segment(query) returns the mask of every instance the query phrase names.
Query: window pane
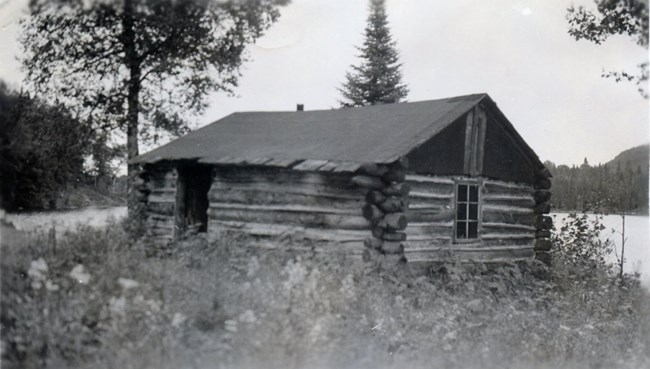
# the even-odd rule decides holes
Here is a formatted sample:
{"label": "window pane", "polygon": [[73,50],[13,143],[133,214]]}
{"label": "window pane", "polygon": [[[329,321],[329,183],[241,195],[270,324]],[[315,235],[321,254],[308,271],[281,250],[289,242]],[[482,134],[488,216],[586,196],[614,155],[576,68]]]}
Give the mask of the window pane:
{"label": "window pane", "polygon": [[477,221],[478,219],[478,204],[470,204],[469,207],[469,215],[468,219]]}
{"label": "window pane", "polygon": [[477,238],[477,233],[478,223],[476,222],[472,222],[468,223],[468,234],[467,238],[471,238],[473,239]]}
{"label": "window pane", "polygon": [[457,205],[457,219],[460,220],[467,220],[467,204],[465,203],[460,203],[458,204]]}
{"label": "window pane", "polygon": [[458,185],[458,201],[467,201],[467,185]]}
{"label": "window pane", "polygon": [[478,202],[478,186],[474,185],[470,185],[472,186],[469,186],[469,191],[470,195],[469,197],[471,202]]}
{"label": "window pane", "polygon": [[457,223],[456,232],[456,236],[458,239],[462,239],[467,238],[466,233],[466,222],[459,222]]}

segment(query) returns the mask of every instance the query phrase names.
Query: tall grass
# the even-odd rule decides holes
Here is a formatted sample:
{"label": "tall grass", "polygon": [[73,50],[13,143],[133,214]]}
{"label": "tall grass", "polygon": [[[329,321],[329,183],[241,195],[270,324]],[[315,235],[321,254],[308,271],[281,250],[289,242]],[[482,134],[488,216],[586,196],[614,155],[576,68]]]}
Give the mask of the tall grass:
{"label": "tall grass", "polygon": [[151,245],[130,241],[119,223],[101,230],[83,227],[68,233],[55,244],[48,234],[33,234],[11,245],[3,243],[1,312],[2,368],[320,368],[329,367],[392,368],[471,367],[589,368],[598,367],[637,368],[650,367],[650,298],[633,277],[617,278],[604,269],[571,264],[559,256],[552,271],[537,262],[493,266],[450,263],[434,267],[425,276],[405,270],[390,271],[336,254],[317,254],[264,251],[248,247],[245,238],[229,237],[210,243],[198,236],[180,241],[151,257]]}

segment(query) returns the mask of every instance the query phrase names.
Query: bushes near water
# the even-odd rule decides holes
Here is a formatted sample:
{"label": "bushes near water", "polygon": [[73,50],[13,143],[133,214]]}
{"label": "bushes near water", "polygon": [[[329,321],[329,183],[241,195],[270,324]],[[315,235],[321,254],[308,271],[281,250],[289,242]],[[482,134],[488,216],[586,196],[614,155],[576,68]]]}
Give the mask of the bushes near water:
{"label": "bushes near water", "polygon": [[[174,243],[165,256],[147,256],[148,245],[130,242],[118,223],[101,230],[83,227],[57,240],[46,234],[34,234],[2,247],[1,345],[3,368],[218,368],[222,367],[267,368],[318,368],[327,367],[396,368],[474,367],[575,368],[650,368],[650,297],[634,277],[616,278],[604,264],[573,262],[566,248],[556,248],[555,265],[550,271],[537,262],[494,266],[450,263],[438,265],[425,275],[412,274],[407,270],[387,270],[337,254],[319,255],[259,250],[247,247],[246,240],[233,237],[211,244],[198,237]],[[567,242],[577,231],[570,227],[556,231],[555,242]],[[587,228],[582,231],[586,248],[590,242]]]}

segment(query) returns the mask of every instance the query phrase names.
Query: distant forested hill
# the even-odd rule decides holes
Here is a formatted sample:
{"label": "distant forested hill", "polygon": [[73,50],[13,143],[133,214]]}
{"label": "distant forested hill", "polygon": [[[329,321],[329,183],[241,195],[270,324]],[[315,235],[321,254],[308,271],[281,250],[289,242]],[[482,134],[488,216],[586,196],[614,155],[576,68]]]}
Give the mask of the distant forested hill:
{"label": "distant forested hill", "polygon": [[601,210],[609,212],[648,213],[648,172],[650,156],[650,146],[646,144],[623,151],[608,163],[591,166],[586,158],[581,166],[556,165],[548,161],[544,163],[553,175],[552,201],[555,210]]}

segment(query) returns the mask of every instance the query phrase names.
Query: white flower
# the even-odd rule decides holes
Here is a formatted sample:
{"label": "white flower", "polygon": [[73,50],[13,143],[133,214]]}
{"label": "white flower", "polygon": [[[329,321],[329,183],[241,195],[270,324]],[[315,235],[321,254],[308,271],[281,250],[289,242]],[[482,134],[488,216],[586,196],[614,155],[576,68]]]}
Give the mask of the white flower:
{"label": "white flower", "polygon": [[124,297],[114,298],[116,297],[112,297],[109,301],[109,311],[115,315],[123,315],[125,314],[126,304],[126,300]]}
{"label": "white flower", "polygon": [[78,264],[70,271],[69,276],[73,279],[79,283],[83,284],[87,284],[90,280],[91,279],[91,275],[87,272],[82,264]]}
{"label": "white flower", "polygon": [[118,284],[125,290],[126,290],[138,287],[139,285],[140,284],[136,281],[131,279],[122,278],[118,278]]}
{"label": "white flower", "polygon": [[43,258],[38,258],[40,259],[35,260],[30,263],[30,267],[27,272],[28,276],[32,279],[31,287],[36,290],[40,289],[44,283],[46,279],[46,275],[48,271],[48,267],[46,263]]}
{"label": "white flower", "polygon": [[258,320],[257,319],[254,312],[251,310],[247,310],[239,316],[239,321],[241,321],[243,323],[254,323]]}
{"label": "white flower", "polygon": [[186,318],[183,314],[179,313],[175,313],[172,319],[171,325],[176,328],[180,326],[184,321],[185,323]]}
{"label": "white flower", "polygon": [[54,283],[50,280],[48,279],[45,284],[46,289],[50,291],[55,291],[59,290],[59,286]]}

